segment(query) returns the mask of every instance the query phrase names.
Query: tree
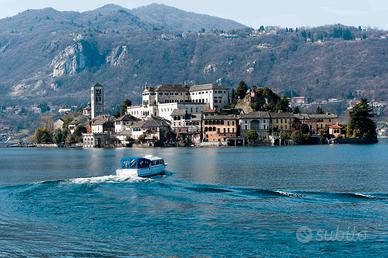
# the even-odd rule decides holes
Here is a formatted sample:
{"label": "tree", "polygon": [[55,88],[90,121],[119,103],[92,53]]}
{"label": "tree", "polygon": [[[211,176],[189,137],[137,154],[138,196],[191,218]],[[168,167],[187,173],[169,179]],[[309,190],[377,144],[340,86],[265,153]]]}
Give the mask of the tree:
{"label": "tree", "polygon": [[120,108],[120,115],[125,115],[127,111],[127,107],[132,106],[132,104],[131,100],[127,99],[123,101]]}
{"label": "tree", "polygon": [[249,141],[253,141],[257,139],[258,138],[258,134],[257,133],[255,130],[248,130],[247,133],[247,137]]}
{"label": "tree", "polygon": [[38,107],[41,111],[41,113],[45,113],[51,110],[50,109],[50,108],[47,103],[43,102],[45,103],[40,103],[38,106]]}
{"label": "tree", "polygon": [[244,81],[240,81],[240,82],[236,90],[236,95],[240,98],[238,99],[243,99],[246,95],[248,90],[248,86],[247,85]]}
{"label": "tree", "polygon": [[53,133],[52,139],[54,144],[61,145],[64,141],[63,142],[63,137],[62,130],[60,129],[55,129]]}
{"label": "tree", "polygon": [[53,143],[52,138],[50,134],[47,129],[48,128],[39,128],[35,130],[34,139],[35,143],[38,144],[51,144]]}
{"label": "tree", "polygon": [[78,125],[73,134],[75,141],[76,142],[82,142],[82,134],[87,132],[87,129],[82,125]]}
{"label": "tree", "polygon": [[321,107],[322,106],[318,106],[316,109],[316,114],[324,114],[325,113]]}
{"label": "tree", "polygon": [[305,135],[309,134],[310,132],[309,126],[305,124],[302,124],[300,128],[300,132]]}
{"label": "tree", "polygon": [[367,98],[362,98],[360,102],[351,109],[350,114],[350,122],[349,127],[352,132],[354,137],[360,138],[364,138],[372,142],[377,142],[376,125],[372,118],[374,117],[373,110],[369,105]]}
{"label": "tree", "polygon": [[284,97],[280,99],[281,100],[277,102],[276,107],[277,110],[276,111],[286,112],[290,112],[293,110],[290,108],[289,99],[286,97]]}

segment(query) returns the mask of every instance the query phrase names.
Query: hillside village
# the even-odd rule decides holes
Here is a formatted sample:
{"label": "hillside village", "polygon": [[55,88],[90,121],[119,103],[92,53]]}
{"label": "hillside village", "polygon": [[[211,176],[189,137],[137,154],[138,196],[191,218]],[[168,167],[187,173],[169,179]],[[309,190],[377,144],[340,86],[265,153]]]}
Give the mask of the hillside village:
{"label": "hillside village", "polygon": [[266,88],[256,88],[249,89],[242,81],[237,89],[230,92],[228,88],[215,84],[191,85],[162,84],[155,87],[146,87],[142,94],[142,101],[140,105],[132,106],[130,101],[123,102],[120,113],[115,116],[106,114],[104,108],[104,85],[96,84],[91,87],[90,103],[83,111],[70,117],[65,116],[36,131],[35,140],[38,145],[68,146],[90,148],[121,147],[139,146],[143,147],[172,146],[232,146],[255,145],[278,145],[301,144],[336,143],[340,139],[346,137],[346,128],[340,124],[338,115],[325,113],[321,110],[317,113],[304,113],[298,112],[299,107],[292,107],[287,98],[279,96],[270,89]]}

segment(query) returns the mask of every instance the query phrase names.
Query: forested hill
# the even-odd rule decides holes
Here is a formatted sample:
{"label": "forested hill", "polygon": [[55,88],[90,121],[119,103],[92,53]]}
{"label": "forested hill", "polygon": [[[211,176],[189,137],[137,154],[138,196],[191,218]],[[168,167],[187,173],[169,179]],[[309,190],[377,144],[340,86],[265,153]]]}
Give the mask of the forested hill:
{"label": "forested hill", "polygon": [[259,30],[252,29],[233,21],[186,12],[167,6],[155,4],[131,10],[114,5],[105,6],[96,10],[82,13],[74,12],[61,12],[50,8],[39,10],[30,10],[9,18],[0,20],[0,103],[47,103],[86,104],[90,85],[97,81],[105,85],[108,105],[127,97],[136,101],[143,86],[163,83],[199,83],[218,82],[233,88],[240,80],[245,80],[249,85],[266,86],[282,91],[292,91],[296,94],[314,97],[339,97],[357,93],[379,99],[388,99],[388,33],[380,30],[336,25],[314,28],[291,28],[263,27]]}

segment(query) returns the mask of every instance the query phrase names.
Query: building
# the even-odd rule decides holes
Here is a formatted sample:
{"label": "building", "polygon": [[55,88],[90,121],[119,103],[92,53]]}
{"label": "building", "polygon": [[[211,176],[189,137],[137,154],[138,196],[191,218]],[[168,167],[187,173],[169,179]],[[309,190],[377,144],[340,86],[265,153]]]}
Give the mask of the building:
{"label": "building", "polygon": [[201,115],[195,115],[191,114],[184,110],[176,109],[172,112],[171,116],[172,118],[172,124],[171,126],[173,130],[178,136],[184,134],[198,134],[200,133],[201,125]]}
{"label": "building", "polygon": [[295,117],[293,113],[284,112],[280,112],[278,113],[270,113],[271,121],[271,128],[273,132],[280,132],[284,131],[288,132],[292,130],[295,119]]}
{"label": "building", "polygon": [[344,136],[343,131],[343,127],[337,124],[333,124],[335,125],[330,125],[329,128],[329,135],[333,135],[335,138],[339,138],[343,136]]}
{"label": "building", "polygon": [[58,129],[62,130],[63,129],[64,121],[62,118],[57,119],[54,123],[54,130]]}
{"label": "building", "polygon": [[243,114],[240,119],[239,121],[240,127],[240,132],[241,136],[246,137],[249,130],[252,130],[256,132],[259,137],[264,138],[268,138],[269,134],[270,134],[271,124],[271,117],[269,112],[262,112],[259,111],[255,112],[251,112],[247,114]]}
{"label": "building", "polygon": [[209,104],[210,108],[219,111],[223,108],[229,105],[229,93],[227,88],[216,84],[205,84],[201,85],[194,85],[189,88],[190,101],[196,103],[204,103]]}
{"label": "building", "polygon": [[99,134],[104,134],[102,133],[109,135],[115,132],[115,124],[114,122],[115,118],[111,116],[105,115],[101,115],[92,120],[91,128],[92,133]]}
{"label": "building", "polygon": [[305,124],[309,126],[310,134],[319,134],[323,131],[324,131],[328,130],[331,125],[339,124],[339,120],[338,115],[332,114],[295,114],[295,118],[299,120],[301,124]]}
{"label": "building", "polygon": [[148,87],[143,91],[142,98],[142,104],[138,106],[132,106],[127,108],[127,113],[140,119],[142,119],[153,116],[158,116],[171,121],[171,113],[176,109],[183,109],[190,113],[198,114],[207,109],[221,110],[229,104],[229,93],[227,88],[214,84],[207,84],[190,86],[173,84],[163,84],[156,87]]}
{"label": "building", "polygon": [[98,116],[103,114],[104,112],[104,90],[102,85],[98,83],[91,87],[91,119],[93,119]]}
{"label": "building", "polygon": [[207,113],[207,112],[203,114],[202,123],[202,142],[216,142],[224,144],[227,144],[229,140],[235,140],[238,135],[238,117],[235,115],[222,115],[215,113]]}
{"label": "building", "polygon": [[88,126],[89,122],[89,118],[85,116],[81,115],[78,116],[72,119],[72,121],[68,126],[68,128],[71,134],[73,134],[77,127],[80,126],[84,126],[86,128]]}
{"label": "building", "polygon": [[109,147],[113,146],[110,138],[107,134],[101,133],[85,133],[87,134],[83,134],[83,148],[102,148]]}
{"label": "building", "polygon": [[112,136],[114,132],[115,128],[114,117],[106,115],[102,115],[94,118],[91,123],[91,130],[88,130],[89,133],[83,134],[83,148],[97,148],[114,147],[114,139]]}
{"label": "building", "polygon": [[85,108],[83,108],[83,115],[89,117],[91,117],[91,105],[89,102]]}
{"label": "building", "polygon": [[139,121],[140,119],[137,118],[131,115],[130,115],[127,114],[120,117],[115,120],[115,133],[120,133],[124,131],[130,131],[130,128],[134,123]]}
{"label": "building", "polygon": [[158,116],[170,121],[172,121],[172,115],[173,111],[178,110],[188,114],[192,114],[200,117],[202,112],[209,110],[210,105],[207,103],[191,103],[193,102],[187,103],[178,103],[174,102],[176,103],[167,103],[159,104],[158,107]]}
{"label": "building", "polygon": [[151,117],[144,120],[142,120],[134,123],[131,127],[131,135],[132,139],[137,140],[141,140],[142,136],[144,141],[153,142],[153,143],[163,141],[171,130],[170,124],[165,120],[161,118],[155,117]]}

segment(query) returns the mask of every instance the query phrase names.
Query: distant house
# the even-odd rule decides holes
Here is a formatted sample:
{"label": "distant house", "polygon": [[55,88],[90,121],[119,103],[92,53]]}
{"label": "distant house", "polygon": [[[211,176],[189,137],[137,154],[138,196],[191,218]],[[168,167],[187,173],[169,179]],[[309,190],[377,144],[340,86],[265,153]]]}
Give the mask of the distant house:
{"label": "distant house", "polygon": [[114,132],[115,128],[115,124],[114,122],[115,118],[111,116],[103,115],[99,116],[96,117],[96,118],[92,120],[92,133],[96,133],[98,134],[100,133],[111,134]]}
{"label": "distant house", "polygon": [[57,119],[54,123],[54,130],[58,129],[62,130],[64,124],[64,120],[61,118]]}
{"label": "distant house", "polygon": [[84,108],[83,109],[83,115],[89,117],[91,117],[91,106],[89,102],[88,105]]}
{"label": "distant house", "polygon": [[337,124],[333,124],[335,125],[330,125],[329,128],[329,135],[333,135],[335,138],[339,138],[339,137],[343,136],[343,127]]}
{"label": "distant house", "polygon": [[72,121],[68,126],[68,128],[71,134],[73,134],[77,127],[81,125],[85,127],[86,128],[88,126],[89,122],[89,118],[85,116],[81,115],[76,117],[72,120]]}
{"label": "distant house", "polygon": [[131,126],[136,122],[140,121],[140,119],[128,114],[127,114],[115,119],[115,133],[119,133],[128,130],[130,130],[130,126]]}

